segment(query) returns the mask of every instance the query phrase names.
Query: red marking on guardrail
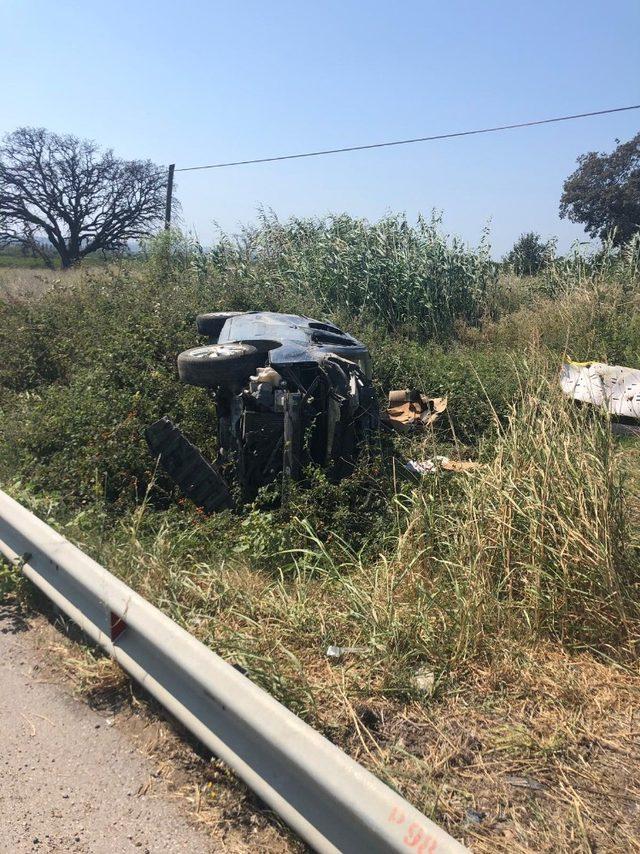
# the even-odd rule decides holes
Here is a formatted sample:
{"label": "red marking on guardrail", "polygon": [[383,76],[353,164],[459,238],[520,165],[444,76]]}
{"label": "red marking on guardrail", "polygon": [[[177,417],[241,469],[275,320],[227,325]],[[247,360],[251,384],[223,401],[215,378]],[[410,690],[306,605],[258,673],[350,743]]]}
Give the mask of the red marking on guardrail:
{"label": "red marking on guardrail", "polygon": [[110,636],[112,641],[116,641],[125,629],[127,625],[124,620],[113,612],[110,612]]}
{"label": "red marking on guardrail", "polygon": [[[438,849],[438,841],[418,822],[412,821],[408,826],[402,841],[409,848],[415,850],[416,854],[434,854]],[[394,805],[388,817],[388,822],[398,825],[405,825],[407,821],[407,817],[402,808]]]}

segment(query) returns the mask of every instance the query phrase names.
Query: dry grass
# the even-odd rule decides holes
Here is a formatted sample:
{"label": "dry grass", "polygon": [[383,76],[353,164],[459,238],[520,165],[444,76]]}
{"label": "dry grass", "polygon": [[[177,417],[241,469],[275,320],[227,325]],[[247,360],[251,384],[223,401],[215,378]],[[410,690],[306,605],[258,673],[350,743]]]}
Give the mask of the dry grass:
{"label": "dry grass", "polygon": [[528,383],[507,429],[491,450],[493,457],[478,478],[466,481],[457,510],[437,519],[438,541],[428,549],[430,591],[434,597],[448,597],[441,610],[448,608],[463,618],[456,622],[456,655],[464,657],[484,647],[492,650],[498,637],[523,638],[554,637],[569,645],[630,651],[637,636],[638,616],[637,560],[630,542],[635,522],[629,506],[616,444],[606,423],[592,412],[576,410],[553,385]]}
{"label": "dry grass", "polygon": [[437,804],[437,812],[455,836],[463,836],[474,851],[585,851],[640,850],[640,786],[637,779],[637,764],[640,757],[640,716],[637,709],[640,684],[638,670],[617,669],[586,654],[572,656],[549,644],[527,649],[508,650],[490,665],[471,669],[465,686],[434,703],[416,703],[384,713],[384,726],[368,737],[369,745],[412,801]]}
{"label": "dry grass", "polygon": [[40,269],[15,268],[0,268],[0,298],[7,299],[21,299],[39,297],[56,285],[63,283],[68,286],[80,275],[79,271],[67,271]]}
{"label": "dry grass", "polygon": [[[317,724],[349,752],[477,852],[555,852],[640,850],[640,789],[636,768],[640,757],[639,668],[618,667],[586,653],[569,654],[550,642],[527,648],[520,644],[505,649],[489,664],[470,667],[464,678],[432,696],[401,702],[366,689],[366,664],[356,659],[332,666],[317,657],[309,679],[327,692]],[[163,721],[161,711],[130,683],[112,661],[40,625],[43,643],[80,695],[124,726],[157,767],[148,788],[160,782],[188,802],[195,818],[209,826],[214,837],[224,840],[225,850],[245,852],[259,839],[259,851],[297,850],[298,846],[218,761],[207,762],[184,741],[184,735]],[[235,574],[236,583],[250,580]]]}
{"label": "dry grass", "polygon": [[[638,571],[627,563],[638,544],[638,527],[629,527],[639,496],[637,443],[615,444],[601,424],[564,406],[547,389],[535,396],[525,393],[511,425],[492,448],[493,458],[476,474],[425,483],[404,511],[399,507],[395,551],[373,563],[334,542],[331,549],[307,527],[308,547],[281,555],[281,576],[243,565],[241,558],[222,561],[206,558],[196,532],[203,519],[178,533],[168,522],[153,530],[155,519],[142,509],[120,533],[111,531],[100,553],[106,563],[213,649],[247,669],[250,676],[477,851],[586,851],[640,848],[640,792],[635,775],[640,751],[640,724],[636,710],[640,678],[633,651],[639,631],[634,602]],[[327,643],[365,647],[367,651],[332,664],[324,657]],[[414,680],[418,667],[433,669],[434,690],[420,690]],[[82,689],[94,698],[105,676],[98,665]],[[634,477],[626,492],[621,484],[624,469]]]}
{"label": "dry grass", "polygon": [[[137,590],[222,656],[246,669],[250,677],[406,795],[417,806],[482,851],[629,849],[640,829],[634,766],[638,758],[635,711],[640,681],[634,654],[637,639],[638,443],[614,441],[603,424],[563,402],[552,383],[525,386],[510,423],[481,453],[486,463],[473,474],[426,479],[410,494],[398,494],[396,520],[382,555],[372,560],[332,534],[316,535],[309,518],[297,521],[306,546],[284,551],[261,566],[247,565],[242,552],[216,553],[216,518],[160,513],[145,505],[108,530],[84,512],[65,531]],[[97,663],[80,687],[93,700],[123,687],[107,666]],[[258,511],[242,520],[230,518],[234,532],[268,530],[274,518]],[[324,655],[328,643],[367,649],[334,665]],[[434,690],[424,691],[414,681],[417,669],[433,670]],[[83,668],[72,662],[79,679]]]}
{"label": "dry grass", "polygon": [[[636,780],[640,733],[636,710],[640,679],[634,651],[639,629],[636,608],[639,478],[637,441],[615,442],[598,421],[562,402],[552,386],[525,387],[509,426],[483,451],[485,466],[470,475],[425,479],[411,494],[397,495],[396,527],[389,531],[386,552],[373,561],[333,535],[318,537],[308,519],[298,520],[307,545],[282,552],[262,568],[246,565],[242,554],[215,555],[215,518],[159,513],[144,504],[114,527],[103,529],[84,512],[64,531],[210,647],[247,670],[248,675],[402,793],[419,808],[478,851],[583,851],[633,849],[640,834],[640,793]],[[232,783],[224,770],[196,762],[175,787],[188,793],[200,815],[215,823],[242,822],[247,808],[263,834],[272,832],[246,792]],[[81,654],[65,656],[80,691],[94,703],[133,705],[141,701],[110,663]],[[326,646],[364,646],[366,651],[332,664],[325,657]],[[427,667],[433,671],[434,689],[425,691],[415,683],[416,670]],[[269,529],[271,516],[257,512],[243,520],[244,527]],[[211,807],[211,774],[217,803]]]}

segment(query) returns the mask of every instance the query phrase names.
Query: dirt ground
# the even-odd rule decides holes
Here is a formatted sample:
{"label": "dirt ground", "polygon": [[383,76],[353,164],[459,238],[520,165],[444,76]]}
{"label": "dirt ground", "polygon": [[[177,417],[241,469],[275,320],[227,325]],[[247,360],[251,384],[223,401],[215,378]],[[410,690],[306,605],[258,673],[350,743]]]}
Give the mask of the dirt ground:
{"label": "dirt ground", "polygon": [[[189,854],[222,851],[292,851],[298,845],[252,801],[252,796],[223,770],[195,749],[143,701],[136,698],[117,669],[103,676],[99,690],[77,697],[79,685],[69,680],[59,660],[72,667],[81,680],[88,655],[40,615],[23,611],[15,602],[0,602],[0,852],[10,854],[69,852],[76,854],[119,854],[123,852],[183,852]],[[107,672],[114,667],[108,659],[99,658],[95,665]]]}

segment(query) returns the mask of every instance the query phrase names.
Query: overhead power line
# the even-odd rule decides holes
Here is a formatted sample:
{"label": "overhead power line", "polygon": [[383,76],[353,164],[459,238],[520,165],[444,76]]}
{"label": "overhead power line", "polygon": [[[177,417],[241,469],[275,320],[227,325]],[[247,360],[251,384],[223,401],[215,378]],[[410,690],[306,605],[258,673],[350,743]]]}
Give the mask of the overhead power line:
{"label": "overhead power line", "polygon": [[408,139],[314,151],[308,152],[235,161],[216,163],[208,165],[176,168],[176,172],[204,170],[297,159],[396,146],[460,137],[490,133],[507,130],[567,121],[583,118],[640,109],[640,104],[577,114],[485,128],[440,134]]}

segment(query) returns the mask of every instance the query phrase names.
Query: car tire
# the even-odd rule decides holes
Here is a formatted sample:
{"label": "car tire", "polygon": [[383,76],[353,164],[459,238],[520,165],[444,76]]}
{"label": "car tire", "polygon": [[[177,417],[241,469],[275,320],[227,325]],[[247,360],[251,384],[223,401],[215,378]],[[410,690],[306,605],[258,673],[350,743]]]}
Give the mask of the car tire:
{"label": "car tire", "polygon": [[262,359],[256,348],[248,344],[233,342],[221,344],[213,344],[189,349],[179,354],[177,361],[179,377],[182,381],[191,385],[206,387],[216,387],[220,386],[235,389],[246,382],[249,377],[255,372]]}
{"label": "car tire", "polygon": [[223,327],[227,320],[244,312],[211,312],[197,315],[196,320],[197,330],[199,334],[210,338],[210,343],[217,343],[218,337]]}

